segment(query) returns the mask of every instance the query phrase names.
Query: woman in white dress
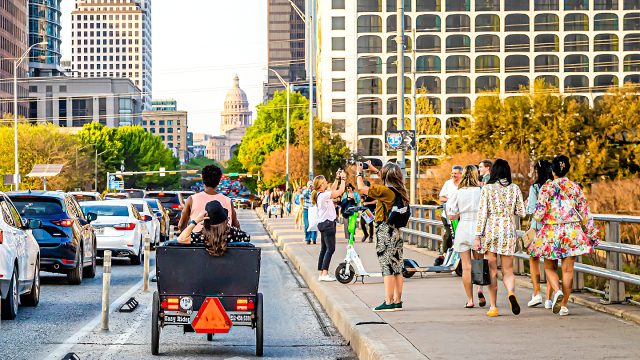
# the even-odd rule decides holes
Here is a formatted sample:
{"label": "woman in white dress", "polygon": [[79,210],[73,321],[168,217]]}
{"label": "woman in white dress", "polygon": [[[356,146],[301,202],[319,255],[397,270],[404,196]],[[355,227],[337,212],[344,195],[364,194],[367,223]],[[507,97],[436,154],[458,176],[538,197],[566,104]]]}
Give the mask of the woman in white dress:
{"label": "woman in white dress", "polygon": [[[481,190],[478,181],[477,175],[478,171],[476,167],[472,165],[467,165],[464,169],[458,189],[446,203],[447,209],[447,214],[450,220],[454,220],[459,219],[455,234],[453,247],[455,251],[459,253],[462,263],[462,281],[467,297],[465,308],[474,308],[473,287],[471,280],[471,268],[472,250],[474,243],[477,215],[479,205]],[[479,303],[482,308],[487,302],[485,301],[481,286],[478,291]]]}

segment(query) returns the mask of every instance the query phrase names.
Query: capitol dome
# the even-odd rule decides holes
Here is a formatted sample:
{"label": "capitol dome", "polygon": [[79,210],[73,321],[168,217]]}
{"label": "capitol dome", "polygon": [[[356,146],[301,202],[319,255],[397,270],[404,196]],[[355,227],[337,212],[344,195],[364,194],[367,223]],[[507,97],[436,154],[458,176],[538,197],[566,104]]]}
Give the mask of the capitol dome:
{"label": "capitol dome", "polygon": [[244,112],[248,110],[249,105],[246,94],[239,86],[239,78],[237,74],[235,74],[233,80],[234,81],[233,88],[227,92],[224,104],[224,113],[231,113]]}

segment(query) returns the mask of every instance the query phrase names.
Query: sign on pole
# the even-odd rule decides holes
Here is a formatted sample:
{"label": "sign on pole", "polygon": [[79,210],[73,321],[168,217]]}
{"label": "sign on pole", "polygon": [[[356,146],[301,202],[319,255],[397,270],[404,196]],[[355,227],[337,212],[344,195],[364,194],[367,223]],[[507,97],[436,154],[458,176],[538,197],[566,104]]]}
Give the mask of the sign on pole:
{"label": "sign on pole", "polygon": [[393,131],[385,131],[385,140],[386,138],[385,147],[386,151],[406,151],[415,150],[415,131],[411,130],[397,130]]}
{"label": "sign on pole", "polygon": [[161,174],[160,172],[160,176],[163,177],[166,175],[165,172],[166,168],[162,167],[160,169]]}

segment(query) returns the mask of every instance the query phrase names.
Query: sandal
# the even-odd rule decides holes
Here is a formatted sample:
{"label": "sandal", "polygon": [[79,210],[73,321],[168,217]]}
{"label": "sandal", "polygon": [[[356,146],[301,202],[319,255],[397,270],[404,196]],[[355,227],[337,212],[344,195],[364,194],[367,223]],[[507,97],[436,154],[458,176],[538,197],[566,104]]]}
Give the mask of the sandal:
{"label": "sandal", "polygon": [[509,292],[508,295],[508,300],[509,300],[512,312],[515,315],[519,315],[521,310],[519,304],[515,295],[513,292]]}
{"label": "sandal", "polygon": [[473,308],[475,307],[474,304],[469,305],[468,303],[466,304],[465,304],[464,308],[471,309],[469,308]]}
{"label": "sandal", "polygon": [[479,306],[481,307],[485,307],[486,305],[486,300],[483,294],[483,292],[479,291],[478,290],[478,294]]}

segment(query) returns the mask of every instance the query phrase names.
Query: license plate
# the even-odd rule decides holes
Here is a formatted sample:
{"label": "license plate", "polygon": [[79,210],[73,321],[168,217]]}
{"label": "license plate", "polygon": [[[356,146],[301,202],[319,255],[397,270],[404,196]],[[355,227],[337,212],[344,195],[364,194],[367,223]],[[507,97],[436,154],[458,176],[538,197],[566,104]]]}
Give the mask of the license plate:
{"label": "license plate", "polygon": [[103,229],[94,229],[95,235],[104,235],[105,230]]}
{"label": "license plate", "polygon": [[190,324],[190,317],[188,316],[174,315],[165,315],[164,318],[164,322],[167,324]]}
{"label": "license plate", "polygon": [[237,313],[230,312],[228,313],[230,321],[235,325],[239,325],[243,324],[250,325],[252,324],[252,321],[251,312],[247,312]]}

